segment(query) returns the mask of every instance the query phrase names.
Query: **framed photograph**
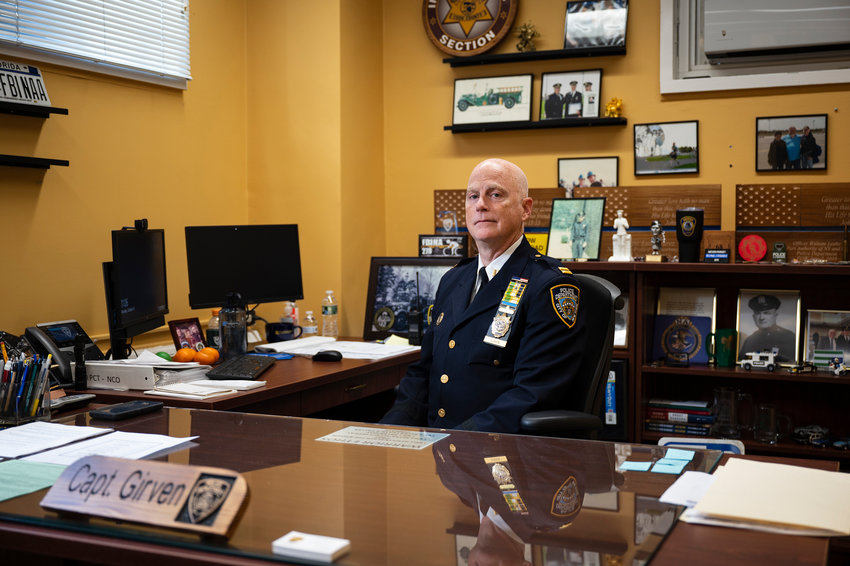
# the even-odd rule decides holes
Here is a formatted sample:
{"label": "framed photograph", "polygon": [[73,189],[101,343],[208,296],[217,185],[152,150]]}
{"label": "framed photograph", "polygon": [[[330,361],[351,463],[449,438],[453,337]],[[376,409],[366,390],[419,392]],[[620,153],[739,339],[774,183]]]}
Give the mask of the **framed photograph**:
{"label": "framed photograph", "polygon": [[408,337],[408,313],[412,310],[418,310],[424,314],[422,333],[430,323],[428,314],[429,308],[434,303],[437,289],[442,276],[459,261],[459,258],[378,257],[372,257],[371,262],[363,336],[364,340],[372,340],[383,339],[392,334],[404,337]]}
{"label": "framed photograph", "polygon": [[453,125],[500,122],[531,121],[532,74],[506,76],[484,77],[468,79],[458,79],[454,81]]}
{"label": "framed photograph", "polygon": [[618,165],[619,159],[616,155],[611,157],[565,158],[558,158],[558,186],[567,190],[567,195],[572,197],[572,191],[577,187],[601,186],[606,187],[618,186]]}
{"label": "framed photograph", "polygon": [[198,318],[190,318],[186,319],[174,320],[167,322],[175,345],[178,350],[182,348],[190,348],[199,351],[205,347],[202,330]]}
{"label": "framed photograph", "polygon": [[816,115],[786,116],[777,116],[756,118],[756,171],[803,170],[827,170],[827,114]]}
{"label": "framed photograph", "polygon": [[842,352],[845,360],[850,359],[850,311],[824,310],[808,309],[806,319],[805,347],[806,347],[805,361],[815,361],[815,351]]}
{"label": "framed photograph", "polygon": [[625,46],[627,22],[628,0],[599,0],[595,1],[567,1],[566,6],[564,49],[574,48],[606,46]]}
{"label": "framed photograph", "polygon": [[438,257],[448,257],[463,258],[467,256],[468,252],[468,235],[453,235],[437,234],[435,235],[419,235],[419,257],[433,258]]}
{"label": "framed photograph", "polygon": [[659,289],[656,315],[681,315],[707,317],[712,320],[712,332],[714,328],[714,324],[716,309],[716,289],[712,288],[661,287]]}
{"label": "framed photograph", "polygon": [[795,290],[764,290],[742,289],[739,294],[737,309],[738,359],[743,359],[747,353],[777,350],[776,362],[797,364],[799,359],[800,292]]}
{"label": "framed photograph", "polygon": [[546,255],[563,260],[599,260],[602,226],[605,203],[605,197],[591,198],[553,199]]}
{"label": "framed photograph", "polygon": [[540,120],[588,117],[599,117],[599,113],[602,73],[601,69],[547,73],[542,74],[541,83]]}
{"label": "framed photograph", "polygon": [[682,121],[678,122],[639,124],[634,125],[634,169],[635,175],[651,175],[662,174],[699,173],[698,140],[698,121]]}

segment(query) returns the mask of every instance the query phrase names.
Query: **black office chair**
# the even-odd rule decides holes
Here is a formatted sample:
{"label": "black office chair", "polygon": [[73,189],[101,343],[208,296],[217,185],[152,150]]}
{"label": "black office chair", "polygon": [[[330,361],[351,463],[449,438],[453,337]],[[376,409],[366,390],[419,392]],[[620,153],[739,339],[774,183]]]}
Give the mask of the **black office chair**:
{"label": "black office chair", "polygon": [[528,413],[522,417],[520,431],[524,434],[578,438],[594,438],[603,425],[601,417],[606,384],[612,358],[615,311],[623,306],[624,301],[618,287],[604,278],[588,274],[574,274],[580,285],[580,308],[586,317],[585,329],[587,342],[576,379],[565,396],[562,409]]}

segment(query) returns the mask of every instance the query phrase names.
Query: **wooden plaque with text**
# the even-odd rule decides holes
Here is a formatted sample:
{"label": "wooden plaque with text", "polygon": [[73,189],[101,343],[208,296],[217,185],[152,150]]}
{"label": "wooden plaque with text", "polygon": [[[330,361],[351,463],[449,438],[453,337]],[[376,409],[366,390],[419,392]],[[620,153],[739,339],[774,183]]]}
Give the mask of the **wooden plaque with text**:
{"label": "wooden plaque with text", "polygon": [[850,183],[788,183],[782,184],[736,185],[736,228],[738,241],[747,235],[756,234],[765,239],[768,251],[765,260],[769,261],[774,244],[778,242],[784,243],[787,250],[787,261],[813,261],[834,262],[847,260],[847,226],[850,222]]}
{"label": "wooden plaque with text", "polygon": [[99,456],[89,456],[80,459],[67,467],[39,504],[46,509],[100,517],[200,533],[228,536],[236,525],[247,494],[247,484],[243,477],[235,471],[222,468],[202,467],[143,460],[132,460]]}

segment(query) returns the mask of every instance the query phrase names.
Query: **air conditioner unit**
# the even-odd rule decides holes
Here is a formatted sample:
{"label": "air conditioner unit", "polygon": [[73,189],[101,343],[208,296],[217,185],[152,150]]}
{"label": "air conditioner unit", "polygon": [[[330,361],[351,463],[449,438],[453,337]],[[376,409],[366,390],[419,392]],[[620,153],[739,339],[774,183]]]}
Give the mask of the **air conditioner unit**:
{"label": "air conditioner unit", "polygon": [[711,63],[772,58],[822,53],[826,55],[847,54],[850,50],[850,0],[716,0],[704,0],[703,24],[704,52]]}

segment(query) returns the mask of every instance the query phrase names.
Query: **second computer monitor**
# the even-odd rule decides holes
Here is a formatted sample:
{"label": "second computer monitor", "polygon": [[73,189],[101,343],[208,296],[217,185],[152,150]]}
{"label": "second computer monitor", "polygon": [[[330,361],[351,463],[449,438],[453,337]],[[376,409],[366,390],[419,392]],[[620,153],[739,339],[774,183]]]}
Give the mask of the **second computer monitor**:
{"label": "second computer monitor", "polygon": [[296,224],[274,225],[187,226],[185,230],[189,286],[189,303],[192,308],[207,308],[223,306],[228,292],[239,292],[245,304],[252,304],[303,299],[303,292],[298,229]]}

